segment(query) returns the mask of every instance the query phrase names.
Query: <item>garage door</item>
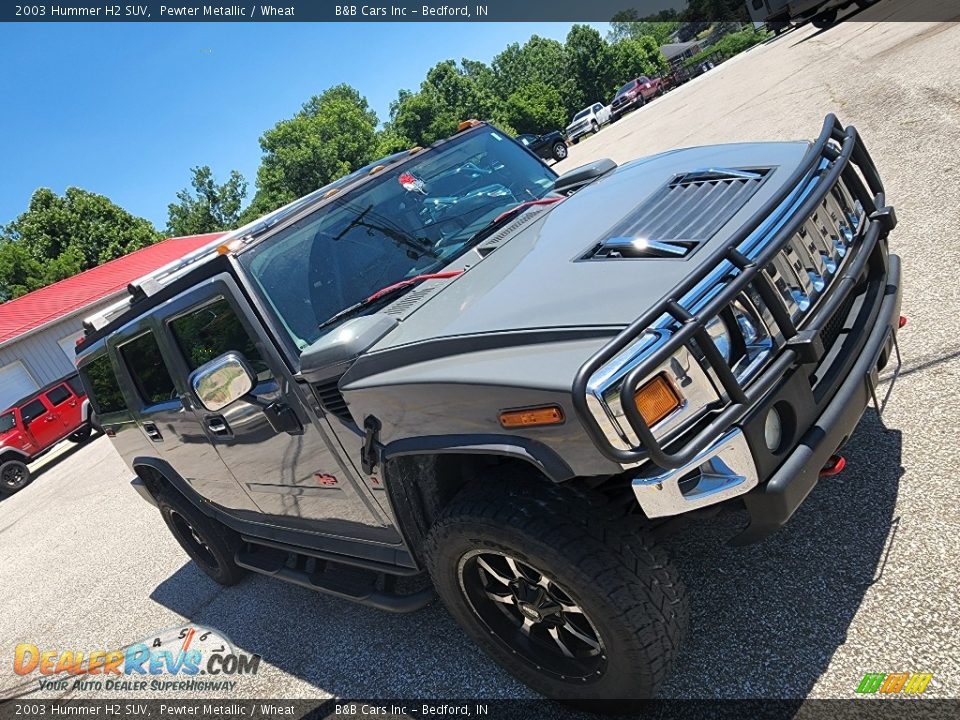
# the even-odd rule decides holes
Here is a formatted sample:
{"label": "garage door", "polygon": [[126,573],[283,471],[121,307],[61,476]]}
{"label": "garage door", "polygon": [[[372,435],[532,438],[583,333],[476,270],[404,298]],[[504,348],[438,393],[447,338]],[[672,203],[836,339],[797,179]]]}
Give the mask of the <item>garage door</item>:
{"label": "garage door", "polygon": [[38,387],[21,361],[17,361],[0,368],[0,412],[18,400],[38,388]]}

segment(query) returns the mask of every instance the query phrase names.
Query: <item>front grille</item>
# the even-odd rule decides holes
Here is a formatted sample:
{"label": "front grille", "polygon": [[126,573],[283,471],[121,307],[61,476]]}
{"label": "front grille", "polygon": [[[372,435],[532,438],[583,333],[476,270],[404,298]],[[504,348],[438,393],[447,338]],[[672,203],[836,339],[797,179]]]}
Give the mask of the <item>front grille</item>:
{"label": "front grille", "polygon": [[708,169],[678,175],[648,197],[602,239],[587,250],[579,259],[586,260],[631,259],[651,257],[686,257],[708,240],[740,210],[758,190],[770,172],[770,168],[748,169]]}
{"label": "front grille", "polygon": [[[689,465],[756,407],[795,367],[818,355],[812,332],[836,351],[852,306],[840,292],[851,293],[838,279],[867,271],[869,258],[882,237],[896,224],[892,209],[881,205],[885,194],[877,170],[853,127],[844,128],[832,114],[787,183],[772,192],[723,245],[710,249],[710,260],[691,270],[670,295],[663,297],[585,361],[574,379],[572,400],[585,427],[604,456],[623,465],[648,462],[664,470],[680,469]],[[640,386],[661,372],[690,398],[692,390],[713,396],[705,401],[687,403],[695,408],[679,427],[667,428],[669,418],[651,427],[634,402],[620,402],[620,398],[634,398]],[[693,176],[682,177],[678,185],[702,185],[714,179]],[[680,239],[667,229],[662,237],[667,240]],[[706,381],[692,374],[708,372]]]}
{"label": "front grille", "polygon": [[338,385],[340,378],[336,378],[323,383],[317,383],[314,387],[316,393],[322,407],[327,413],[331,414],[347,423],[352,423],[353,421],[346,402],[339,390]]}
{"label": "front grille", "polygon": [[847,319],[855,299],[855,294],[851,292],[844,300],[838,309],[825,324],[821,330],[820,337],[825,349],[831,348],[837,341],[843,331]]}
{"label": "front grille", "polygon": [[784,305],[794,322],[801,326],[818,299],[826,292],[848,252],[861,211],[841,180],[828,192],[817,208],[766,269]]}

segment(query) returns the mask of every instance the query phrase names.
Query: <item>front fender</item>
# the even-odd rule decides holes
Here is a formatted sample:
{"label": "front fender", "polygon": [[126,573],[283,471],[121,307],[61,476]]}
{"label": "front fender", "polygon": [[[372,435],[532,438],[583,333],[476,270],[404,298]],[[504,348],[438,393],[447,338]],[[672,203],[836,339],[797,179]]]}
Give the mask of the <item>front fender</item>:
{"label": "front fender", "polygon": [[519,437],[488,434],[458,434],[426,436],[402,439],[388,443],[382,450],[382,461],[402,456],[428,454],[455,454],[494,455],[512,457],[522,460],[534,466],[547,477],[556,483],[572,479],[576,475],[566,462],[550,447],[537,441]]}
{"label": "front fender", "polygon": [[18,448],[10,446],[0,445],[0,456],[8,454],[13,454],[25,462],[31,459],[29,455]]}

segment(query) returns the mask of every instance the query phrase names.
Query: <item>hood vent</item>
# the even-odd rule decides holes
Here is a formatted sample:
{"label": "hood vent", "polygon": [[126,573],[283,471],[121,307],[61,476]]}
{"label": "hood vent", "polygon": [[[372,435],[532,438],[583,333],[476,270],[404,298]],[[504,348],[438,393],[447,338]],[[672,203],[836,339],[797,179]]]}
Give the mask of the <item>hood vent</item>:
{"label": "hood vent", "polygon": [[691,254],[703,243],[708,240],[740,210],[756,192],[771,172],[770,168],[750,169],[709,168],[692,171],[678,175],[648,197],[602,239],[591,247],[580,259],[591,260],[657,258],[684,258]]}
{"label": "hood vent", "polygon": [[401,320],[410,314],[415,308],[436,291],[445,285],[446,281],[442,280],[424,281],[418,286],[402,295],[399,299],[379,311],[383,314],[391,316]]}
{"label": "hood vent", "polygon": [[549,206],[541,205],[533,205],[528,208],[513,220],[476,246],[475,249],[480,256],[485,257],[499,247],[502,242],[514,235],[518,229],[532,220],[548,209]]}

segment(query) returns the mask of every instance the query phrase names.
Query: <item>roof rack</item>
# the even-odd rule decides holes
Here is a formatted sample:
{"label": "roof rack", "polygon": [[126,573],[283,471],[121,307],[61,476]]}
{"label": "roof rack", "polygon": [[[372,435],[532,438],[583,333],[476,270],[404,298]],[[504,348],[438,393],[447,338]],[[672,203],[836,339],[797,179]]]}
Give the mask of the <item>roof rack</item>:
{"label": "roof rack", "polygon": [[83,327],[86,334],[90,334],[101,329],[128,310],[135,302],[152,296],[161,291],[167,284],[181,275],[197,263],[217,256],[219,247],[237,238],[241,231],[235,231],[219,237],[176,260],[172,261],[149,273],[129,283],[127,287],[128,296],[83,320]]}

